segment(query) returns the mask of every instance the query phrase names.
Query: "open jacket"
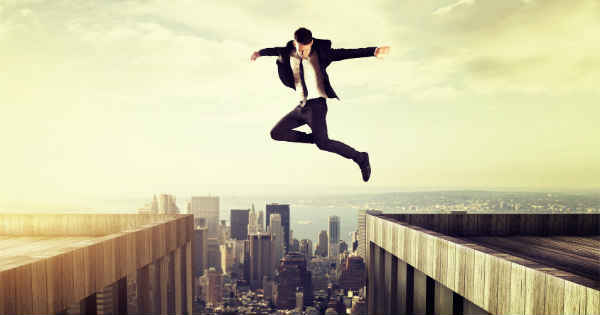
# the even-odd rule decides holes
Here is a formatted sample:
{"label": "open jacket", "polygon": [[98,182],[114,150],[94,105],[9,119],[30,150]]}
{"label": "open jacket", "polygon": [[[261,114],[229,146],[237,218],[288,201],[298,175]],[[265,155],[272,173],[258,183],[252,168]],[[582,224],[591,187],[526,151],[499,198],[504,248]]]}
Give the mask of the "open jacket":
{"label": "open jacket", "polygon": [[[338,61],[351,58],[368,57],[373,56],[377,47],[370,47],[353,49],[331,48],[331,40],[313,38],[313,44],[311,48],[311,52],[315,51],[318,55],[326,94],[330,98],[339,98],[334,91],[331,85],[326,69],[333,61]],[[295,83],[290,61],[290,54],[296,50],[292,39],[283,47],[264,48],[258,51],[261,56],[278,56],[276,62],[278,69],[279,78],[284,85],[295,90]]]}

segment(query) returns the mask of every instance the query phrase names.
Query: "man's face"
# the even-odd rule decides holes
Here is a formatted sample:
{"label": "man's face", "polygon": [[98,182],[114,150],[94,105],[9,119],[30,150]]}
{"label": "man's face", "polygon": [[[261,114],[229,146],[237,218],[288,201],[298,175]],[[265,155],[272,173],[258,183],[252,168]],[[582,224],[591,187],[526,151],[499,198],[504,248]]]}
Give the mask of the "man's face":
{"label": "man's face", "polygon": [[294,43],[299,53],[302,57],[306,57],[309,55],[313,42],[313,40],[312,40],[307,44],[302,44],[295,40],[294,39]]}

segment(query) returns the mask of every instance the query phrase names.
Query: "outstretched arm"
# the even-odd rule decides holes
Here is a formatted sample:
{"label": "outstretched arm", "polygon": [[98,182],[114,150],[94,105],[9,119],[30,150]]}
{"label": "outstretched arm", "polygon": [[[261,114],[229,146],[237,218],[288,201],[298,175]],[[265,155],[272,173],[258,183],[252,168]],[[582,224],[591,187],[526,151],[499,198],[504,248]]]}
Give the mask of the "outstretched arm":
{"label": "outstretched arm", "polygon": [[389,46],[383,46],[381,47],[372,47],[353,49],[345,49],[341,48],[337,49],[331,49],[330,54],[332,61],[337,61],[354,58],[369,57],[376,56],[374,57],[379,57],[384,54],[386,54],[389,50]]}
{"label": "outstretched arm", "polygon": [[285,47],[274,47],[270,48],[266,48],[256,51],[252,54],[251,59],[253,61],[257,58],[261,56],[277,56],[281,55],[282,52]]}

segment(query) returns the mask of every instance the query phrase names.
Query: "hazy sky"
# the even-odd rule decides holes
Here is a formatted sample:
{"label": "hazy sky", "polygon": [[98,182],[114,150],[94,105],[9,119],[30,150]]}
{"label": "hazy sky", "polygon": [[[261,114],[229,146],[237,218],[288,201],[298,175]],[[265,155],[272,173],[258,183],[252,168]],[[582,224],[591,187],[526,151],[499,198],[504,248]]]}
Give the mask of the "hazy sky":
{"label": "hazy sky", "polygon": [[[600,0],[532,0],[372,1],[124,1],[0,0],[0,168],[0,206],[67,203],[76,196],[115,195],[137,192],[187,192],[191,194],[222,193],[228,186],[293,184],[313,189],[327,185],[362,187],[462,187],[600,188],[600,52]],[[253,50],[284,45],[300,25],[312,29],[314,37],[331,39],[335,49],[387,45],[392,47],[386,59],[366,58],[334,62],[327,70],[340,100],[329,99],[328,125],[330,137],[369,152],[373,171],[370,183],[362,183],[359,168],[351,161],[318,149],[313,145],[271,141],[269,132],[273,125],[297,103],[296,94],[278,80],[274,57],[263,57],[252,63],[248,60]]]}

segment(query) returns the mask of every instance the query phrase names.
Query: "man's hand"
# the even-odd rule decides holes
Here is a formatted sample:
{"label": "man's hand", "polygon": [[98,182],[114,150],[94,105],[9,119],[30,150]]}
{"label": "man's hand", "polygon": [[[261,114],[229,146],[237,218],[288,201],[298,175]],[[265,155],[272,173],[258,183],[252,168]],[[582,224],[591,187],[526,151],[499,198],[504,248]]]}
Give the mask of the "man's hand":
{"label": "man's hand", "polygon": [[251,61],[255,61],[259,56],[260,58],[260,55],[258,51],[255,51],[251,56]]}
{"label": "man's hand", "polygon": [[374,54],[376,58],[383,58],[383,56],[389,53],[390,47],[388,46],[380,46],[382,47],[377,47]]}

